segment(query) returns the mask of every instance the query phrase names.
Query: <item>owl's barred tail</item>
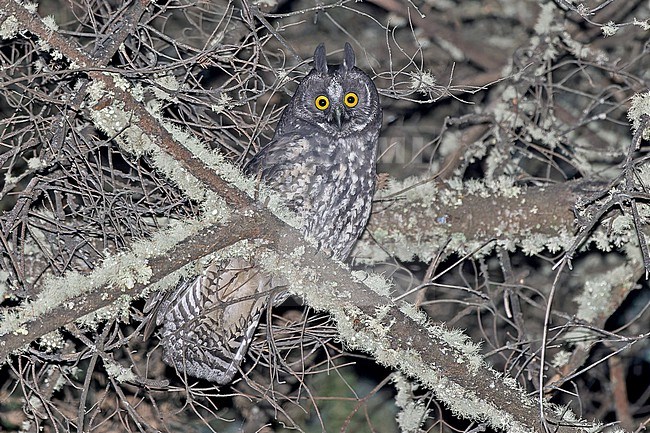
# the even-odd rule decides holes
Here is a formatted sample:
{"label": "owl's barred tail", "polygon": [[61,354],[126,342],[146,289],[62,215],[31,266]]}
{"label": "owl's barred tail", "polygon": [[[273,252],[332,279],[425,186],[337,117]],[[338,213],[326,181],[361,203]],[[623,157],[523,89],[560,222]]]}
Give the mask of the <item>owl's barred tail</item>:
{"label": "owl's barred tail", "polygon": [[211,264],[204,274],[181,285],[161,302],[156,317],[157,325],[163,325],[162,332],[163,360],[178,370],[181,375],[185,374],[224,385],[230,383],[238,372],[260,320],[261,314],[268,302],[270,290],[273,286],[270,278],[261,273],[258,267],[242,259],[233,259],[227,262],[216,262]]}
{"label": "owl's barred tail", "polygon": [[182,376],[183,372],[188,375],[224,385],[231,383],[238,372],[260,320],[261,312],[247,318],[247,328],[238,336],[227,337],[214,328],[206,329],[206,323],[202,323],[199,310],[195,307],[200,304],[200,278],[196,278],[180,295],[182,301],[176,304],[175,308],[166,314],[163,329],[163,361],[176,368]]}

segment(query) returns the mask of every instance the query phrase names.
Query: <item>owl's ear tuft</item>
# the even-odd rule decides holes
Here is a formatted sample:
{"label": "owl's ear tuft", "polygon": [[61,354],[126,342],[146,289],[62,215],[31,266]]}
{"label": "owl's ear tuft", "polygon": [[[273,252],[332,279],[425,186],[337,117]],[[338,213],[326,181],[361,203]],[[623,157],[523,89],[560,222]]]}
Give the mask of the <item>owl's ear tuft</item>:
{"label": "owl's ear tuft", "polygon": [[314,54],[314,67],[317,72],[321,74],[327,74],[328,70],[326,56],[326,51],[324,43],[320,43],[316,48]]}
{"label": "owl's ear tuft", "polygon": [[342,66],[344,70],[349,71],[355,66],[355,54],[351,45],[347,42],[346,41],[344,48],[344,57]]}

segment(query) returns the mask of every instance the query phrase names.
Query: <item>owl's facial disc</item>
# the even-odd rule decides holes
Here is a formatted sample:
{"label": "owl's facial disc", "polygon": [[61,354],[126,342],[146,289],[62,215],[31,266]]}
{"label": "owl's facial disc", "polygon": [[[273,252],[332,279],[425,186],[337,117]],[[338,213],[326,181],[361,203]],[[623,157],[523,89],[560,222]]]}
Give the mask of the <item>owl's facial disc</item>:
{"label": "owl's facial disc", "polygon": [[324,133],[332,137],[341,138],[356,134],[362,133],[369,124],[376,121],[378,110],[376,102],[378,98],[372,82],[366,74],[354,67],[347,69],[335,66],[329,68],[325,74],[315,69],[301,82],[293,98],[288,112],[294,118],[293,122],[285,121],[282,125],[282,132],[286,133],[292,128],[296,128],[302,123],[316,127]]}
{"label": "owl's facial disc", "polygon": [[[313,101],[313,107],[315,107],[317,116],[314,119],[320,119],[320,122],[314,122],[319,126],[326,129],[328,133],[339,134],[343,132],[346,126],[346,122],[350,118],[350,114],[346,108],[353,108],[359,100],[357,94],[353,92],[349,92],[344,95],[344,90],[342,84],[337,80],[327,77],[323,79],[324,84],[323,87],[314,89],[317,95]],[[353,104],[343,98],[350,98],[351,94],[354,99]],[[311,99],[308,95],[307,100]]]}

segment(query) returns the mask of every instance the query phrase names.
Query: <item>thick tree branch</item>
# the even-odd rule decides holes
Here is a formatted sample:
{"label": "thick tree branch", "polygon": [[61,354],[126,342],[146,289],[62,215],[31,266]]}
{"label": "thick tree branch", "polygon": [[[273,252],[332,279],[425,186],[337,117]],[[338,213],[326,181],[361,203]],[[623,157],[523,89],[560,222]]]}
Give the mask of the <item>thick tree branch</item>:
{"label": "thick tree branch", "polygon": [[379,198],[370,221],[368,231],[382,248],[376,248],[375,243],[366,238],[357,248],[362,257],[372,256],[376,261],[395,255],[404,260],[411,260],[415,254],[422,260],[429,260],[451,239],[450,248],[468,253],[491,241],[511,248],[516,247],[530,253],[535,253],[547,248],[553,250],[568,247],[573,239],[575,217],[573,209],[578,199],[608,186],[604,182],[582,180],[538,187],[520,188],[516,194],[496,190],[488,192],[469,192],[465,189],[458,190],[430,185],[419,187],[423,192],[416,194],[391,194],[389,199]]}

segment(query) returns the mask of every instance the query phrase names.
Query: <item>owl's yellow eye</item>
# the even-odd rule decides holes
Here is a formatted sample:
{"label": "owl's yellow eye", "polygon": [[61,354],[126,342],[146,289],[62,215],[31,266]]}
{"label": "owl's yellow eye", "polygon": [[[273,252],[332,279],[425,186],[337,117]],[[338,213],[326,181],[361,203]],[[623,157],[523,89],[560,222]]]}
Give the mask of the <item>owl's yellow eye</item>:
{"label": "owl's yellow eye", "polygon": [[344,102],[347,107],[351,108],[355,107],[358,103],[359,99],[357,94],[353,92],[349,92],[345,95],[344,100]]}
{"label": "owl's yellow eye", "polygon": [[328,108],[330,104],[329,98],[325,97],[327,96],[321,95],[315,98],[315,106],[320,110],[324,110]]}

